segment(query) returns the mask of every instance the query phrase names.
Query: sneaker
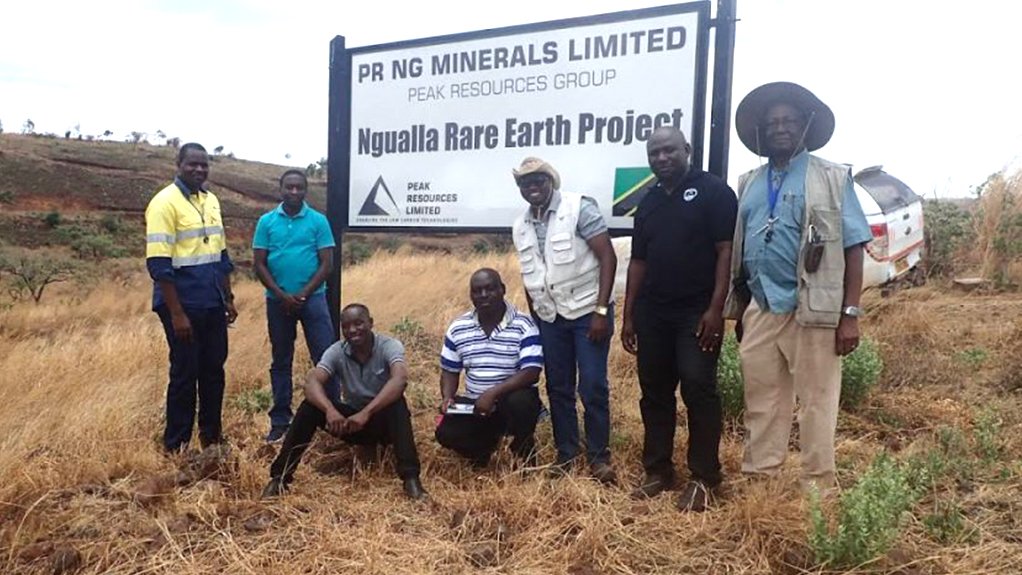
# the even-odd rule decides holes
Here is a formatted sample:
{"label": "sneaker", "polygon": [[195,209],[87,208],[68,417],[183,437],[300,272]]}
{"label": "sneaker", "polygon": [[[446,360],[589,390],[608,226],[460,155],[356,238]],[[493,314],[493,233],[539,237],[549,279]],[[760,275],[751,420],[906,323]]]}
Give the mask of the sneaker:
{"label": "sneaker", "polygon": [[634,490],[631,495],[633,499],[646,499],[654,497],[671,488],[673,484],[673,477],[656,474],[647,474],[640,485]]}
{"label": "sneaker", "polygon": [[606,462],[598,462],[590,465],[590,472],[593,478],[605,485],[615,485],[617,482],[617,476],[612,466]]}
{"label": "sneaker", "polygon": [[285,494],[287,490],[287,487],[284,483],[281,478],[271,478],[271,479],[264,488],[260,497],[262,499],[274,498]]}
{"label": "sneaker", "polygon": [[681,511],[701,512],[705,510],[707,505],[712,499],[711,491],[706,485],[698,481],[692,480],[685,485],[676,503],[677,508]]}
{"label": "sneaker", "polygon": [[271,444],[278,444],[282,442],[288,430],[288,426],[272,426],[269,432],[265,438],[266,443]]}

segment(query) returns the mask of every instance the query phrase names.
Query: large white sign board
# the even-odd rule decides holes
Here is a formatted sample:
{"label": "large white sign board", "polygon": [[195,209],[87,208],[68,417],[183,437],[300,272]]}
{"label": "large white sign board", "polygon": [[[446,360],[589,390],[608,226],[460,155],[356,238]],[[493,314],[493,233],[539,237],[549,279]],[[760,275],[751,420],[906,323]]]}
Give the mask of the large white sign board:
{"label": "large white sign board", "polygon": [[652,130],[661,125],[676,126],[691,136],[694,124],[701,135],[705,80],[705,41],[701,32],[709,8],[702,2],[582,20],[565,21],[428,40],[350,50],[350,166],[348,220],[349,228],[506,229],[525,206],[510,172],[526,157],[537,156],[551,163],[560,172],[563,190],[582,192],[595,198],[612,228],[630,230],[635,191],[646,178],[645,142]]}

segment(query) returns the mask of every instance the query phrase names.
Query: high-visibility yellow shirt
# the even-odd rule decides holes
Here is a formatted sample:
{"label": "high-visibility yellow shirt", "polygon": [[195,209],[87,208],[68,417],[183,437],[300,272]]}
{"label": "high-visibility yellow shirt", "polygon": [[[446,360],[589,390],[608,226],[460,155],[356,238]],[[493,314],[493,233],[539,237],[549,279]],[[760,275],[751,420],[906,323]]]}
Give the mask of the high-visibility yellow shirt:
{"label": "high-visibility yellow shirt", "polygon": [[159,281],[170,281],[174,283],[183,307],[205,309],[224,306],[223,277],[234,269],[227,252],[225,236],[219,201],[214,194],[207,191],[190,192],[179,178],[161,190],[151,199],[146,211],[146,249],[147,267],[154,282],[153,309],[164,303]]}

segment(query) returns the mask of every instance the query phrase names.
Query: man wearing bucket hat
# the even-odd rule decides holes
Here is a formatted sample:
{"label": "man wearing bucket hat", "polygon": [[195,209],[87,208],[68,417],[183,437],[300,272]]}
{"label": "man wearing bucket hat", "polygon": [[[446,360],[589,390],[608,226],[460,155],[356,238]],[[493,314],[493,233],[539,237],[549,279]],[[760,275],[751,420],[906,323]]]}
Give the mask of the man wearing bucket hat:
{"label": "man wearing bucket hat", "polygon": [[766,164],[739,177],[739,213],[734,236],[732,262],[732,286],[725,309],[726,317],[736,320],[746,401],[744,424],[747,432],[742,472],[770,476],[778,474],[786,457],[793,410],[797,396],[803,489],[836,487],[834,442],[841,383],[841,359],[858,345],[864,245],[873,237],[855,194],[850,168],[809,154],[825,145],[833,134],[835,119],[831,109],[804,87],[788,82],[776,82],[757,87],[738,105],[735,123],[740,140],[752,152],[769,160]]}
{"label": "man wearing bucket hat", "polygon": [[539,326],[546,365],[546,377],[557,460],[550,472],[555,476],[567,472],[580,453],[575,389],[583,400],[586,454],[592,476],[606,484],[616,483],[616,475],[610,464],[609,439],[610,434],[609,389],[607,370],[610,341],[613,330],[613,307],[612,292],[617,262],[605,221],[595,200],[582,194],[560,191],[560,176],[550,164],[532,156],[512,171],[521,194],[530,206],[514,221],[512,236],[517,251],[530,308]]}

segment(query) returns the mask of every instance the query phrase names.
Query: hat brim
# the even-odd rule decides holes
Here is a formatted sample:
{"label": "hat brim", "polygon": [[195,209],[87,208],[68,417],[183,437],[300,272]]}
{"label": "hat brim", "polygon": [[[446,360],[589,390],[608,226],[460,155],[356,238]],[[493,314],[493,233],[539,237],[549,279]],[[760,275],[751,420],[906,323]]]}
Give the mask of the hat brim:
{"label": "hat brim", "polygon": [[804,139],[805,147],[811,152],[823,147],[832,137],[835,127],[835,118],[832,110],[811,92],[798,84],[787,82],[775,82],[757,87],[743,99],[736,110],[735,122],[736,130],[741,141],[752,152],[761,156],[767,156],[761,133],[757,138],[757,131],[764,115],[769,107],[779,103],[787,103],[801,110],[808,118],[812,118]]}
{"label": "hat brim", "polygon": [[512,168],[512,173],[516,181],[529,174],[540,173],[547,175],[551,179],[553,189],[557,191],[560,187],[560,177],[558,172],[549,163],[536,158],[531,158],[534,162],[529,165],[523,164],[523,166],[517,169]]}

